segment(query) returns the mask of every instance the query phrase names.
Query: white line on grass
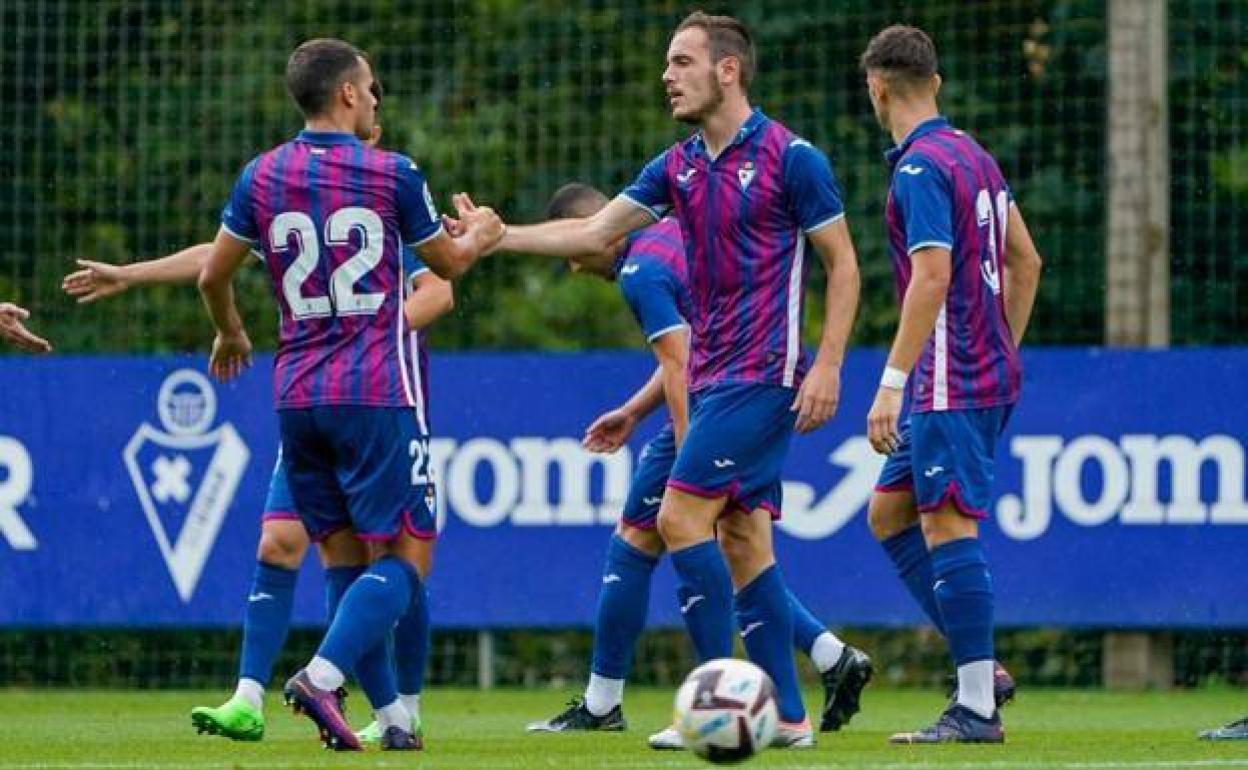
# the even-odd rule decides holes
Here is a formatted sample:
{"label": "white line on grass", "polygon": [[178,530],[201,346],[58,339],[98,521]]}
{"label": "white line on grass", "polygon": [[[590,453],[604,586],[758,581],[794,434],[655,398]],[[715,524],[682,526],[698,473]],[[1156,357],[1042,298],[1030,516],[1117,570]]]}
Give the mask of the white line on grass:
{"label": "white line on grass", "polygon": [[[870,763],[833,761],[806,765],[785,765],[786,770],[835,770],[839,768],[858,770],[1053,770],[1110,770],[1212,768],[1248,768],[1248,758],[1237,759],[1108,761],[1099,762],[1027,761],[996,760],[984,762],[944,762],[934,761]],[[0,770],[155,770],[162,767],[192,770],[215,770],[219,768],[241,768],[247,770],[284,770],[321,766],[321,761],[202,761],[154,763],[137,761],[126,762],[64,761],[25,763],[0,763]],[[684,759],[637,762],[607,762],[602,766],[618,770],[652,770],[656,768],[690,768],[689,760]],[[502,762],[491,761],[491,767],[501,770],[533,767],[536,763],[527,761]],[[410,767],[409,763],[380,760],[368,763],[368,768],[387,768]]]}

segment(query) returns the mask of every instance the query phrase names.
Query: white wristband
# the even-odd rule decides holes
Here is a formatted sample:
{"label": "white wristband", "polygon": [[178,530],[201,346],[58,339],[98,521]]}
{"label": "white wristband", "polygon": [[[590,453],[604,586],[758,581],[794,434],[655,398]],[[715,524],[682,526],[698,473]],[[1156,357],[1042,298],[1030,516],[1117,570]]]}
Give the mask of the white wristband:
{"label": "white wristband", "polygon": [[885,368],[881,377],[880,383],[880,387],[904,391],[908,377],[907,373],[891,366]]}

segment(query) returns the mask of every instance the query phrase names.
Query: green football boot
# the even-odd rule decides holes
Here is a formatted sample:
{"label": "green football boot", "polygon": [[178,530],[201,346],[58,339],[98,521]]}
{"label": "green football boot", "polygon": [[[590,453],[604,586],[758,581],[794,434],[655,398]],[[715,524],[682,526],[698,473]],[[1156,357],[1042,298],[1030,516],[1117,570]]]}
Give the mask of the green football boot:
{"label": "green football boot", "polygon": [[[382,734],[379,728],[378,722],[375,720],[355,734],[361,743],[380,743],[382,738]],[[419,739],[423,739],[423,726],[419,714],[412,714],[411,734]]]}
{"label": "green football boot", "polygon": [[241,698],[233,698],[217,708],[203,706],[192,708],[191,721],[199,734],[219,735],[237,741],[260,741],[264,734],[264,719],[262,711],[255,708]]}

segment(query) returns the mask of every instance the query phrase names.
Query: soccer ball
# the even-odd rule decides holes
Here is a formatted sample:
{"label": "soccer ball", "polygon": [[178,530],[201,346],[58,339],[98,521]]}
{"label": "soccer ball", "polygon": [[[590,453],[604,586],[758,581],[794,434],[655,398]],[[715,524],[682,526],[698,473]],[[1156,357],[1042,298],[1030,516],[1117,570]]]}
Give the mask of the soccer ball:
{"label": "soccer ball", "polygon": [[673,723],[687,748],[708,761],[719,764],[742,762],[771,743],[777,725],[778,715],[774,685],[768,675],[754,664],[744,660],[723,658],[710,661],[698,667],[689,674],[677,692]]}

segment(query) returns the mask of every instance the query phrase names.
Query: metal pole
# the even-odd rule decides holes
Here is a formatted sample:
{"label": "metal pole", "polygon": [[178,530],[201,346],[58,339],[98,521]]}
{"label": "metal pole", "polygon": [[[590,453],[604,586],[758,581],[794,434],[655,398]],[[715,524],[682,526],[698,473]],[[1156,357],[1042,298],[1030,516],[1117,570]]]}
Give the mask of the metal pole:
{"label": "metal pole", "polygon": [[[1168,102],[1168,38],[1165,0],[1108,0],[1107,218],[1106,259],[1106,343],[1111,346],[1167,347],[1170,342],[1170,168]],[[1104,635],[1102,682],[1110,689],[1169,688],[1173,683],[1173,641],[1166,633],[1110,632]]]}
{"label": "metal pole", "polygon": [[493,633],[487,629],[478,632],[477,640],[478,654],[478,681],[479,689],[487,690],[493,689],[495,685],[495,641]]}
{"label": "metal pole", "polygon": [[1169,231],[1170,227],[1170,165],[1168,112],[1168,46],[1166,0],[1108,0],[1109,69],[1107,124],[1107,244],[1106,341],[1111,346],[1168,347],[1170,339]]}

